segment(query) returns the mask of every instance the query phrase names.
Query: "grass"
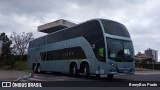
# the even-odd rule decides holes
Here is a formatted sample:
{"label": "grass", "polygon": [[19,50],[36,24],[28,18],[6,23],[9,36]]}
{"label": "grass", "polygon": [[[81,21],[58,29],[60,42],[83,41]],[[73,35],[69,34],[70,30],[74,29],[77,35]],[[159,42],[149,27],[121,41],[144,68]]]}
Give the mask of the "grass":
{"label": "grass", "polygon": [[0,69],[3,70],[8,70],[12,67],[10,66],[2,66]]}
{"label": "grass", "polygon": [[16,61],[14,65],[4,65],[0,67],[1,70],[15,70],[24,71],[28,70],[27,63],[27,61]]}
{"label": "grass", "polygon": [[16,70],[25,71],[23,70],[28,70],[27,63],[27,61],[17,61],[14,66],[13,69]]}

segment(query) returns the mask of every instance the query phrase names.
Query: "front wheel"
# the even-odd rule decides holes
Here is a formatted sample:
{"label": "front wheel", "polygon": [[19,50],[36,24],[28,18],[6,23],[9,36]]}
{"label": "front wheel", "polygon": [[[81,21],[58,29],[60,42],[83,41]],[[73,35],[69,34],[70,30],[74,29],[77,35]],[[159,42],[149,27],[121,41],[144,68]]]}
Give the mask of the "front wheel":
{"label": "front wheel", "polygon": [[37,70],[38,73],[41,73],[41,67],[42,66],[38,65]]}
{"label": "front wheel", "polygon": [[37,73],[37,69],[36,65],[33,65],[32,68],[33,73]]}
{"label": "front wheel", "polygon": [[96,74],[96,78],[100,78],[100,74]]}

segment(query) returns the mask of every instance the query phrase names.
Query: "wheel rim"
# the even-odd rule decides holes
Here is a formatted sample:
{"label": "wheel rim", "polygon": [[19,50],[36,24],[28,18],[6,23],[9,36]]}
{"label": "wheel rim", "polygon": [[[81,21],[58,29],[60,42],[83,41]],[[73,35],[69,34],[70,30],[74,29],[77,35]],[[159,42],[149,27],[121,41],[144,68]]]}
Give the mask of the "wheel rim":
{"label": "wheel rim", "polygon": [[34,66],[33,70],[35,73],[36,69],[36,66]]}
{"label": "wheel rim", "polygon": [[87,68],[85,66],[84,71],[84,75],[87,75]]}
{"label": "wheel rim", "polygon": [[76,67],[74,65],[73,70],[73,75],[77,74],[76,73]]}
{"label": "wheel rim", "polygon": [[111,75],[110,73],[108,76],[109,79],[112,79],[113,77],[112,73]]}
{"label": "wheel rim", "polygon": [[38,71],[40,74],[41,71],[40,66],[38,66]]}

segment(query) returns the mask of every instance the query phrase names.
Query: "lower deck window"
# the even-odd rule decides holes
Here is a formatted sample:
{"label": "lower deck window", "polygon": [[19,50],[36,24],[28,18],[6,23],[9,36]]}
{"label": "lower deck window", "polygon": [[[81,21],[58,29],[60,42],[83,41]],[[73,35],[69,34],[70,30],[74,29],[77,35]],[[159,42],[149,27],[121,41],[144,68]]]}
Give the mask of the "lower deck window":
{"label": "lower deck window", "polygon": [[40,54],[41,58],[41,60],[45,61],[46,60],[61,60],[76,59],[86,59],[86,56],[84,52],[81,47],[73,47],[71,48],[67,48],[58,50],[54,50],[45,52],[41,52]]}

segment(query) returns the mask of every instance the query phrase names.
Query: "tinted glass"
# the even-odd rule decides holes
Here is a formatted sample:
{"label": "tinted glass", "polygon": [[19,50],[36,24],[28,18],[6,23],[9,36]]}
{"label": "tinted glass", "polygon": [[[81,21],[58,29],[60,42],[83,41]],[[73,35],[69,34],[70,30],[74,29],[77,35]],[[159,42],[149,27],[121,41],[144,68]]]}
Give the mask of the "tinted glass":
{"label": "tinted glass", "polygon": [[29,45],[29,49],[30,48],[41,46],[46,45],[47,41],[46,43],[46,36],[44,36],[39,38],[32,40],[34,41],[30,41]]}
{"label": "tinted glass", "polygon": [[76,59],[86,59],[86,56],[81,47],[75,47],[71,48],[67,48],[58,50],[49,51],[45,52],[41,52],[40,54],[41,58],[41,60],[45,61],[48,60],[46,61],[51,60],[66,60],[71,59],[69,60]]}
{"label": "tinted glass", "polygon": [[[31,41],[31,47],[29,48],[45,45],[43,44],[35,44],[36,42],[40,42],[42,41],[48,44],[57,42],[65,40],[72,39],[77,37],[81,37],[81,36],[85,38],[90,44],[92,46],[94,45],[95,46],[94,50],[95,56],[96,56],[98,60],[103,61],[105,61],[105,48],[104,39],[101,27],[98,21],[96,20],[91,20],[93,21],[89,21],[73,27],[71,28],[66,29],[59,31],[55,33],[52,33],[48,35],[34,40],[33,43]],[[41,38],[46,38],[44,39]],[[102,50],[99,50],[100,49]]]}
{"label": "tinted glass", "polygon": [[107,39],[108,47],[108,58],[116,61],[122,61],[124,59],[123,46],[122,42],[118,40],[111,39]]}
{"label": "tinted glass", "polygon": [[65,40],[74,38],[82,36],[86,38],[89,42],[90,44],[94,43],[97,39],[102,38],[103,38],[102,30],[101,29],[100,25],[98,21],[89,21],[91,22],[87,22],[80,25],[78,25],[74,27],[63,30],[56,33],[51,34],[47,36],[47,41],[48,45],[50,43],[52,43]]}
{"label": "tinted glass", "polygon": [[134,57],[134,51],[132,42],[123,42],[124,47],[124,51],[125,57],[128,61],[133,61]]}
{"label": "tinted glass", "polygon": [[107,38],[108,53],[108,58],[119,62],[129,62],[133,61],[134,52],[133,47],[133,46],[132,42],[119,40]]}
{"label": "tinted glass", "polygon": [[130,37],[129,33],[126,27],[123,25],[117,22],[106,20],[101,20],[103,24],[105,32],[109,34],[114,35],[126,37]]}

